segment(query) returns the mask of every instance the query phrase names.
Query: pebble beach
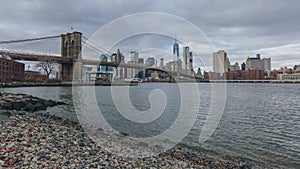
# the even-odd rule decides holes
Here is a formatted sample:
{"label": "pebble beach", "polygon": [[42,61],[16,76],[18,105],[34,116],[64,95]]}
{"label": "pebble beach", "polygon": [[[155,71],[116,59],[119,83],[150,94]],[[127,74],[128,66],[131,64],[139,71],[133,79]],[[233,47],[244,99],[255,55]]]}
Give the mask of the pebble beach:
{"label": "pebble beach", "polygon": [[134,159],[113,154],[98,145],[89,138],[80,125],[74,122],[51,115],[40,112],[22,112],[11,110],[12,112],[9,118],[0,122],[0,168],[89,168],[244,168],[266,168],[261,165],[247,162],[242,162],[236,159],[230,159],[222,160],[209,157],[205,153],[183,148],[179,146],[153,157],[140,158]]}

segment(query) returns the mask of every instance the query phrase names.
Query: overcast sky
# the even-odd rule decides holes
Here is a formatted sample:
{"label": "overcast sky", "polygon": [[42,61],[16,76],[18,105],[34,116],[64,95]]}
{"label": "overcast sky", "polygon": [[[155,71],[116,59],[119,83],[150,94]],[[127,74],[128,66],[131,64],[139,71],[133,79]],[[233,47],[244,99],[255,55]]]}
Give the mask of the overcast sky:
{"label": "overcast sky", "polygon": [[[93,37],[97,31],[108,24],[121,17],[132,14],[147,12],[160,12],[177,16],[196,26],[203,34],[202,38],[192,31],[185,34],[180,34],[184,31],[184,27],[173,20],[166,19],[162,21],[161,17],[157,17],[157,21],[152,19],[147,22],[142,22],[146,20],[133,19],[129,20],[119,28],[115,28],[111,33],[120,32],[126,32],[132,29],[131,25],[145,29],[152,25],[159,25],[158,28],[162,29],[171,30],[169,34],[165,35],[149,34],[130,36],[116,44],[112,50],[120,48],[126,57],[129,56],[129,52],[134,50],[140,51],[142,56],[153,49],[154,53],[160,52],[160,55],[171,54],[173,40],[174,36],[178,36],[180,44],[180,53],[182,53],[182,47],[186,45],[193,46],[196,54],[196,61],[195,66],[200,66],[207,70],[211,70],[211,52],[214,50],[224,49],[227,53],[232,63],[237,62],[242,63],[248,56],[253,57],[256,53],[260,53],[264,57],[271,57],[272,61],[272,68],[279,68],[285,66],[291,67],[296,64],[300,64],[300,1],[294,0],[287,0],[283,1],[273,0],[254,0],[250,1],[230,0],[156,0],[92,0],[88,1],[70,0],[50,0],[46,1],[34,0],[1,0],[0,13],[0,41],[6,40],[31,38],[63,34],[72,31],[71,27],[75,30],[83,33],[85,37]],[[7,46],[1,48],[15,49],[19,47],[33,51],[49,44],[49,48],[57,50],[53,52],[59,54],[59,41],[52,40],[51,42],[42,42],[38,44]],[[109,39],[101,39],[99,43],[103,45]],[[207,36],[207,42],[205,43],[198,39],[205,39]],[[210,48],[205,45],[212,45]]]}

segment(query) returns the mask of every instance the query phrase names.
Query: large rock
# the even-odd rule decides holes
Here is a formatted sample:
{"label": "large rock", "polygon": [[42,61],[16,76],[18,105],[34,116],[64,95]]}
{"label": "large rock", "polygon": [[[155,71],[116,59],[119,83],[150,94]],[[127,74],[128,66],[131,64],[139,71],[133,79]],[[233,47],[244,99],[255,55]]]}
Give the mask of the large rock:
{"label": "large rock", "polygon": [[0,111],[1,109],[6,110],[15,110],[20,111],[18,110],[32,111],[45,110],[48,108],[46,107],[51,107],[59,105],[65,105],[65,103],[60,101],[48,100],[47,100],[29,95],[23,94],[15,94],[5,93],[1,93],[0,102]]}
{"label": "large rock", "polygon": [[17,102],[13,102],[12,105],[13,109],[16,110],[24,110],[26,105],[26,103],[22,101],[15,101]]}
{"label": "large rock", "polygon": [[12,102],[2,101],[1,104],[1,108],[5,110],[13,110],[13,107]]}
{"label": "large rock", "polygon": [[5,110],[0,110],[0,115],[7,116],[8,117],[12,115],[12,112]]}

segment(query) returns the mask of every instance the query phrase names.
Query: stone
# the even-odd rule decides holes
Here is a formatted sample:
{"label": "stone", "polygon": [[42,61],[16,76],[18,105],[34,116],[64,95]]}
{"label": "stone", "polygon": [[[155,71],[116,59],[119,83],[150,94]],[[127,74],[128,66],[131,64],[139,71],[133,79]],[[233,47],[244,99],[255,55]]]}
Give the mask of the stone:
{"label": "stone", "polygon": [[0,115],[6,116],[9,117],[12,115],[12,112],[5,110],[0,110]]}
{"label": "stone", "polygon": [[19,111],[17,114],[17,115],[21,115],[22,116],[26,114],[26,112],[24,111]]}
{"label": "stone", "polygon": [[14,110],[19,110],[24,109],[25,105],[25,103],[21,101],[16,101],[18,102],[14,102],[13,101],[12,106]]}
{"label": "stone", "polygon": [[1,103],[1,108],[5,110],[13,110],[13,106],[11,102],[10,102],[5,101]]}

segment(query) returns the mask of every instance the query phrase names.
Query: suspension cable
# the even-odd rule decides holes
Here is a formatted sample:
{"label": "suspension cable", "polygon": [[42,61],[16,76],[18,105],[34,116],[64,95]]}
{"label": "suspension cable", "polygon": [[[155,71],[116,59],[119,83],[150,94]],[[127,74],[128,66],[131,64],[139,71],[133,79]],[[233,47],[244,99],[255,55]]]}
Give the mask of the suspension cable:
{"label": "suspension cable", "polygon": [[35,41],[48,39],[52,39],[56,38],[61,37],[61,35],[58,35],[54,36],[43,37],[37,38],[28,39],[16,40],[12,40],[4,41],[0,41],[0,44],[4,44],[17,43],[24,42]]}
{"label": "suspension cable", "polygon": [[88,38],[84,36],[82,37],[86,40],[86,44],[88,44],[92,46],[93,44],[93,47],[98,49],[100,51],[109,55],[113,54],[112,53],[108,51],[103,47],[97,43],[93,41],[88,39]]}

